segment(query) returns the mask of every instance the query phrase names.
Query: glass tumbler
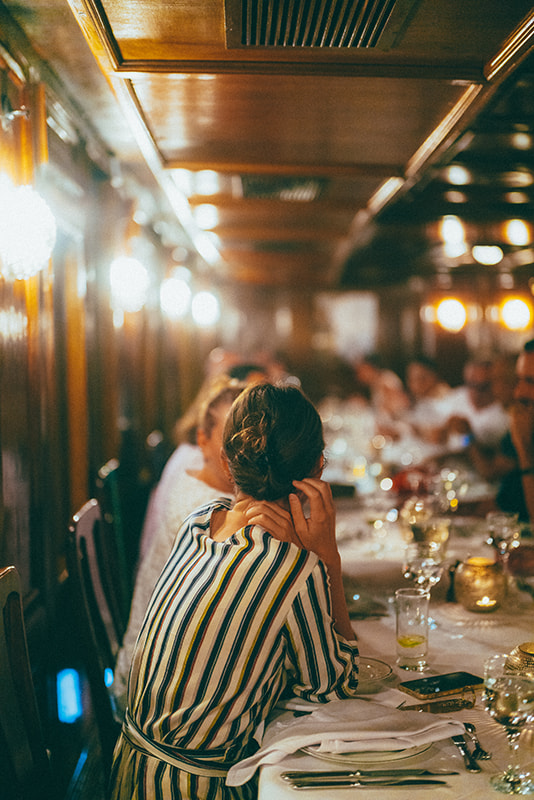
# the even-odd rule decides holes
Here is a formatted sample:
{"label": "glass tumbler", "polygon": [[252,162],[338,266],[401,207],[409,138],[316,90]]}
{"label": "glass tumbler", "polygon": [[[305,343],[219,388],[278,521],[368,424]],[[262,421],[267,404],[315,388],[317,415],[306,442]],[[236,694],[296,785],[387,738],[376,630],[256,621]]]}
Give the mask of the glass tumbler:
{"label": "glass tumbler", "polygon": [[430,596],[428,592],[417,588],[402,588],[395,591],[396,625],[396,639],[397,665],[403,669],[422,672],[428,667],[427,660],[429,620],[429,604]]}

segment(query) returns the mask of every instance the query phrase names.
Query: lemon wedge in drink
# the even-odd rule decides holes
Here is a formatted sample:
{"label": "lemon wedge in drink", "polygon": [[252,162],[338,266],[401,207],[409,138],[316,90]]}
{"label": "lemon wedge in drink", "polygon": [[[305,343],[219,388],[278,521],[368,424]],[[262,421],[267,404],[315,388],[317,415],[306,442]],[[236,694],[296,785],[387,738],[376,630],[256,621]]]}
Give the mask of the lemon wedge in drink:
{"label": "lemon wedge in drink", "polygon": [[400,636],[397,640],[399,645],[404,648],[414,648],[422,644],[426,641],[426,637],[423,635],[406,635]]}

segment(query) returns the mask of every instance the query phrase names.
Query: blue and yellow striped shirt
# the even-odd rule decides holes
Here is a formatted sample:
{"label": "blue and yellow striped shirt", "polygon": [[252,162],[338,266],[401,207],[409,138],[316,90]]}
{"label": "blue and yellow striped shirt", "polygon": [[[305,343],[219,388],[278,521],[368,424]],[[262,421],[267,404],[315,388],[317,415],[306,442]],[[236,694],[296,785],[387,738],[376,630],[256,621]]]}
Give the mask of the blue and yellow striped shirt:
{"label": "blue and yellow striped shirt", "polygon": [[[220,500],[198,509],[184,522],[152,595],[134,653],[130,675],[128,703],[130,717],[143,736],[179,758],[193,772],[200,767],[227,767],[254,751],[254,733],[280,699],[295,696],[322,703],[331,699],[353,696],[357,685],[356,642],[348,642],[334,630],[326,568],[316,555],[289,543],[279,541],[259,526],[247,526],[222,543],[209,536],[211,514],[217,509],[230,507],[230,501]],[[139,775],[132,767],[133,753],[128,753],[129,769],[121,769],[119,762],[127,756],[117,748],[114,774],[119,783],[126,777],[120,772]],[[134,787],[123,787],[116,797],[136,797]],[[157,789],[152,794],[147,785],[140,797],[163,797]],[[177,770],[167,764],[159,769]]]}

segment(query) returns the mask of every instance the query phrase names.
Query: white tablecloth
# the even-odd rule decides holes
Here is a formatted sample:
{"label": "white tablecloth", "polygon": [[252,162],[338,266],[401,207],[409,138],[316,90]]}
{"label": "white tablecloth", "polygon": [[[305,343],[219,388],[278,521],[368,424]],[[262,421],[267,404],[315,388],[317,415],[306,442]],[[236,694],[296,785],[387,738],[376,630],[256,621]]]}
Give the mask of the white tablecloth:
{"label": "white tablecloth", "polygon": [[[435,591],[430,610],[438,626],[429,636],[429,674],[466,670],[482,676],[484,659],[495,652],[508,652],[517,644],[534,640],[534,602],[531,597],[522,593],[512,594],[504,608],[489,614],[476,614],[468,612],[456,604],[444,602],[446,584]],[[478,695],[475,708],[456,712],[452,718],[474,722],[483,745],[493,753],[493,759],[479,762],[483,772],[477,774],[467,773],[462,758],[450,740],[434,743],[426,753],[406,759],[387,763],[393,767],[412,766],[458,770],[458,775],[447,776],[447,786],[420,787],[419,795],[432,791],[433,800],[483,800],[499,796],[490,786],[489,779],[491,775],[504,769],[508,762],[508,751],[503,727],[492,721],[483,709]],[[394,589],[403,585],[400,567],[403,545],[399,535],[393,531],[389,543],[377,552],[365,552],[371,545],[365,536],[342,535],[341,547],[344,569],[362,588],[387,602]],[[259,800],[294,800],[298,797],[313,800],[331,800],[356,795],[362,798],[408,800],[419,787],[368,789],[315,789],[294,791],[280,776],[281,772],[294,769],[315,770],[344,769],[342,765],[333,764],[301,752],[285,758],[280,764],[262,767],[260,773]],[[384,684],[384,689],[394,687],[401,680],[417,677],[416,673],[407,673],[395,667],[394,615],[392,608],[388,616],[353,621],[362,655],[377,658],[390,664],[395,672]],[[482,529],[473,524],[473,535],[469,538],[452,533],[449,548],[450,558],[463,557],[484,547]],[[522,758],[529,763],[534,775],[534,752],[532,735],[522,751]],[[381,768],[379,764],[366,764],[366,768]]]}

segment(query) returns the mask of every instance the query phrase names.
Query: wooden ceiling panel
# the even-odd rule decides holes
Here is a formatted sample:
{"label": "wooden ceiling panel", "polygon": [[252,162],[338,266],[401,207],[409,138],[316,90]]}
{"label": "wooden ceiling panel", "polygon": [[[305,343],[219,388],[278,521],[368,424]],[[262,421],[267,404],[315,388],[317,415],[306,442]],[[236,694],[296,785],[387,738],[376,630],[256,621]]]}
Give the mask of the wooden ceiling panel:
{"label": "wooden ceiling panel", "polygon": [[484,63],[490,60],[499,49],[506,35],[515,28],[532,9],[532,3],[528,0],[468,0],[458,2],[443,0],[421,0],[409,23],[399,33],[394,45],[397,50],[413,53],[420,52],[434,52],[456,58],[461,54],[464,58],[474,57]]}
{"label": "wooden ceiling panel", "polygon": [[183,47],[199,49],[210,48],[224,49],[225,44],[224,21],[224,4],[219,0],[180,0],[180,2],[161,2],[161,0],[105,0],[102,5],[107,21],[124,59],[138,59],[150,61],[161,58],[172,58],[176,53],[176,47]]}
{"label": "wooden ceiling panel", "polygon": [[133,78],[131,82],[137,100],[166,166],[178,167],[191,162],[216,168],[216,164],[262,164],[323,165],[325,169],[343,167],[350,173],[351,166],[361,164],[387,165],[390,172],[397,173],[466,89],[440,80],[408,79],[401,82],[388,78],[331,78],[319,76],[310,81],[305,77],[230,75],[203,76],[193,75],[144,75]]}

